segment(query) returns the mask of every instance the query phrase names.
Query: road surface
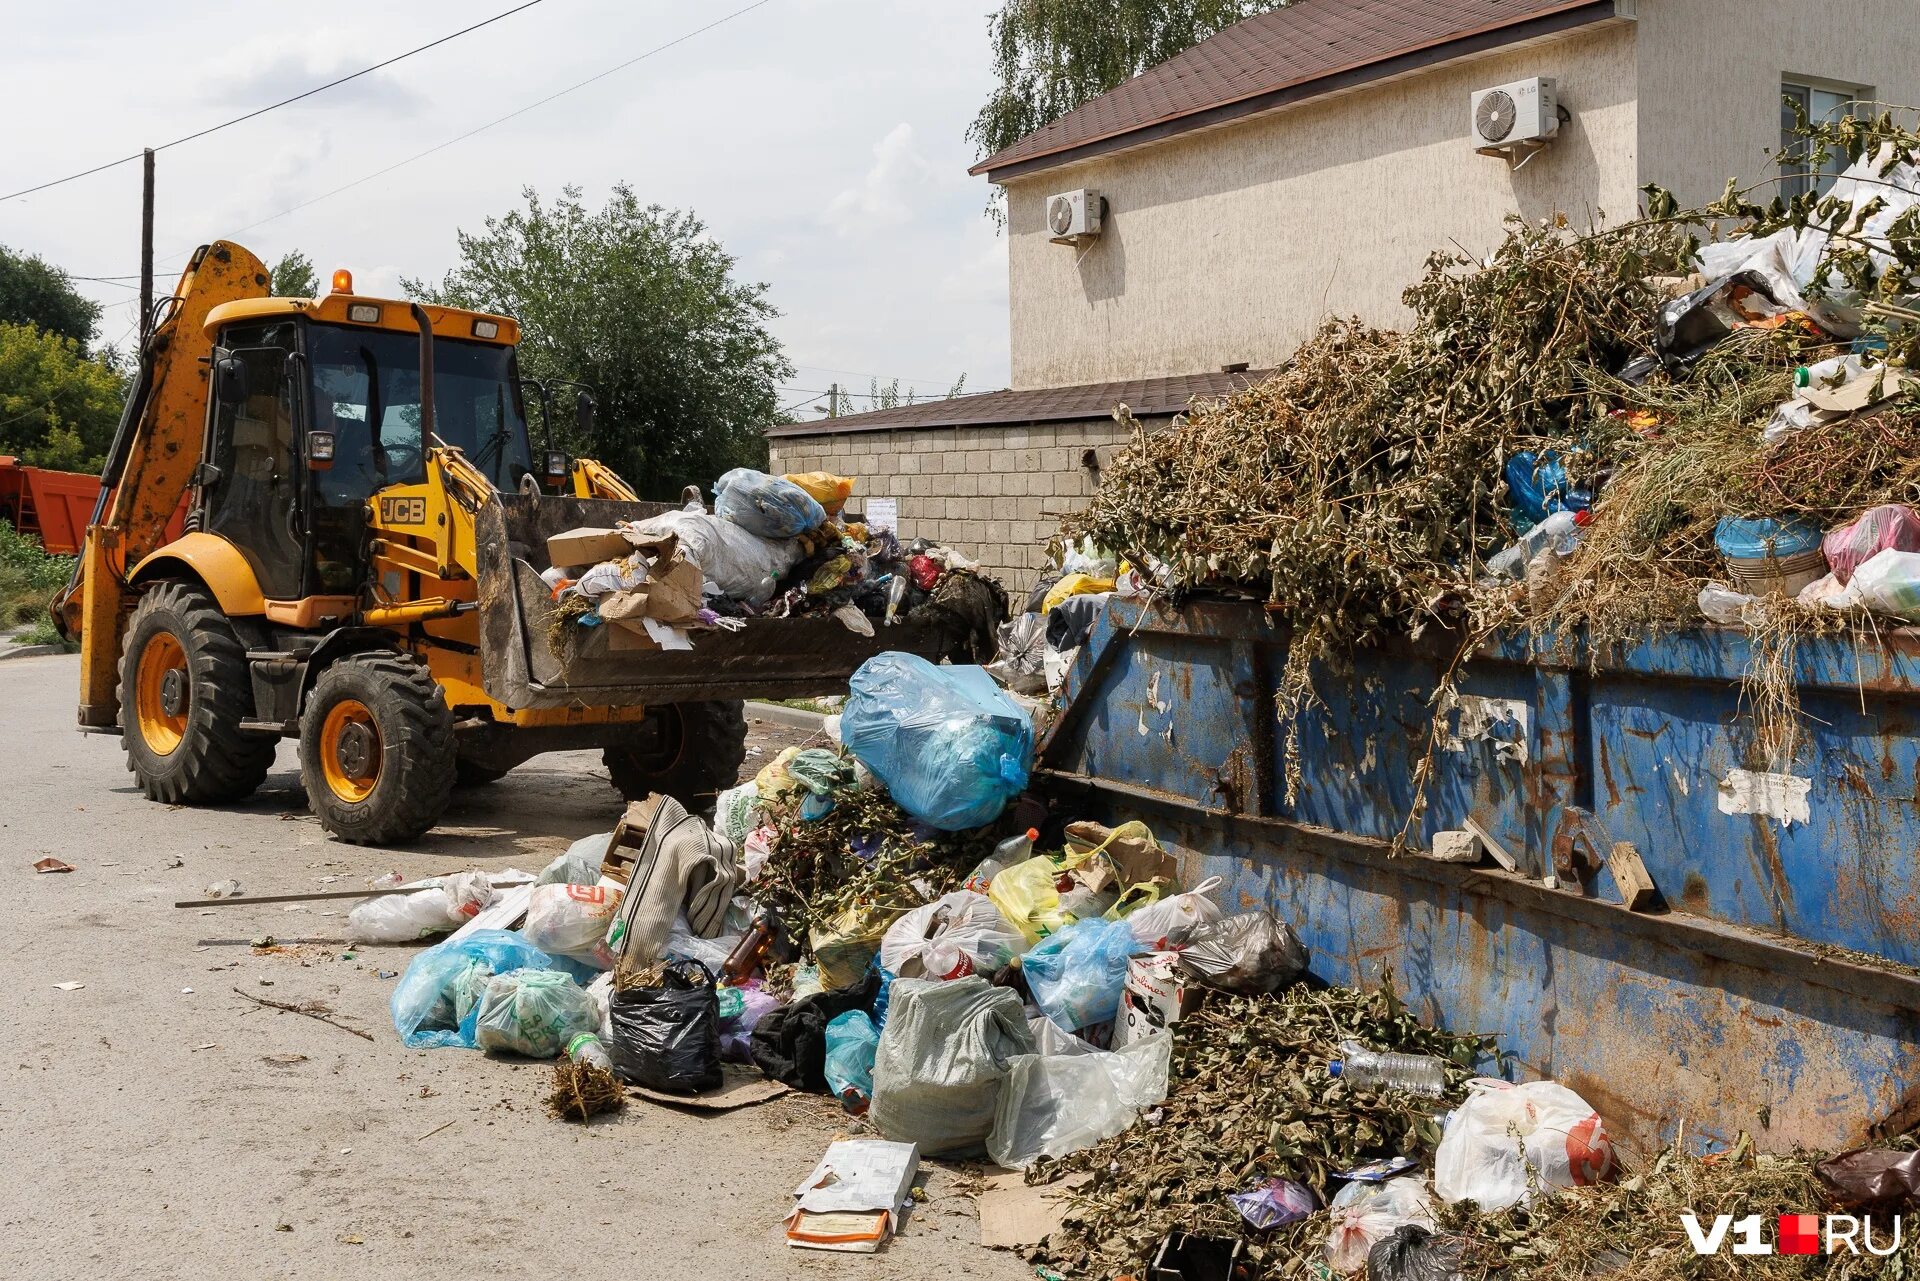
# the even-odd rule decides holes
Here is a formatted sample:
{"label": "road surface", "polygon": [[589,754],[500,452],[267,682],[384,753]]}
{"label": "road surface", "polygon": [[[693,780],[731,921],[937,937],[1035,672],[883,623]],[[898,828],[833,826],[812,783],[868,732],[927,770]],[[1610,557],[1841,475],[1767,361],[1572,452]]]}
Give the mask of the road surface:
{"label": "road surface", "polygon": [[[206,940],[343,935],[347,904],[172,909],[229,877],[251,894],[354,888],[390,868],[412,877],[477,866],[536,870],[578,836],[609,830],[622,809],[593,753],[540,757],[493,786],[460,793],[445,825],[403,852],[337,844],[308,816],[290,743],[262,791],[240,806],[201,811],[150,804],[134,788],[117,739],[73,731],[77,658],[57,655],[0,661],[0,880],[8,909],[0,951],[9,1045],[0,1119],[7,1155],[0,1193],[0,1275],[21,1278],[622,1278],[1029,1278],[1033,1272],[1011,1255],[980,1249],[968,1178],[956,1167],[926,1167],[927,1202],[879,1257],[791,1251],[778,1230],[792,1191],[847,1120],[830,1101],[797,1095],[723,1116],[699,1117],[638,1100],[587,1128],[548,1120],[540,1106],[550,1069],[459,1050],[406,1050],[386,1015],[393,978],[416,949],[303,945],[272,954]],[[374,1039],[244,1001],[233,989],[285,1003],[320,1002]],[[800,733],[757,723],[748,772]],[[35,874],[29,865],[50,854],[75,866],[73,874]]]}

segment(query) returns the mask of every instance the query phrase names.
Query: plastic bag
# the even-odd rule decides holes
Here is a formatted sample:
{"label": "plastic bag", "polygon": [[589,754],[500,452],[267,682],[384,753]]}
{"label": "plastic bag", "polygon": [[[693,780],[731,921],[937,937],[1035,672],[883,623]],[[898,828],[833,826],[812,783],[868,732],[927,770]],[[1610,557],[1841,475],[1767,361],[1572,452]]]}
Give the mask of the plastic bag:
{"label": "plastic bag", "polygon": [[563,853],[546,866],[535,879],[535,885],[566,884],[593,885],[600,881],[602,860],[613,833],[608,832],[581,838],[576,841]]}
{"label": "plastic bag", "polygon": [[1816,1177],[1841,1209],[1851,1212],[1865,1210],[1877,1213],[1903,1212],[1920,1202],[1920,1152],[1883,1149],[1856,1149],[1825,1158],[1815,1166]]}
{"label": "plastic bag", "polygon": [[1199,928],[1222,919],[1223,912],[1210,896],[1225,883],[1222,877],[1210,877],[1192,890],[1165,898],[1141,908],[1124,918],[1136,941],[1146,950],[1159,951],[1185,945]]}
{"label": "plastic bag", "polygon": [[1609,1179],[1614,1171],[1614,1149],[1601,1118],[1577,1093],[1551,1080],[1517,1085],[1489,1078],[1468,1082],[1469,1098],[1449,1116],[1435,1157],[1434,1192],[1447,1203],[1472,1199],[1483,1212],[1496,1212],[1531,1199],[1537,1187],[1568,1188],[1587,1186]]}
{"label": "plastic bag", "polygon": [[873,1090],[872,1076],[879,1036],[868,1014],[860,1010],[851,1010],[832,1019],[826,1026],[826,1055],[823,1069],[828,1087],[849,1113],[856,1115],[865,1113],[870,1103]]}
{"label": "plastic bag", "polygon": [[1846,586],[1857,569],[1877,553],[1890,549],[1905,552],[1920,552],[1920,515],[1904,504],[1885,504],[1868,510],[1855,520],[1826,534],[1821,544],[1831,570],[1840,586]]}
{"label": "plastic bag", "polygon": [[773,596],[778,582],[805,554],[797,541],[764,539],[727,520],[698,511],[675,511],[627,527],[628,539],[653,540],[669,535],[677,536],[683,551],[721,595],[750,604],[762,604]]}
{"label": "plastic bag", "polygon": [[522,969],[494,975],[487,983],[477,1011],[475,1042],[481,1050],[514,1052],[537,1058],[556,1057],[575,1034],[598,1031],[600,1020],[597,1003],[570,975],[547,969]]}
{"label": "plastic bag", "polygon": [[751,1035],[761,1018],[782,1004],[779,998],[764,988],[757,980],[737,989],[741,995],[741,1008],[739,1013],[730,1018],[722,1018],[719,1030],[720,1055],[725,1062],[752,1063]]}
{"label": "plastic bag", "polygon": [[893,984],[888,1016],[876,1054],[871,1120],[885,1137],[918,1144],[923,1155],[979,1154],[992,1128],[1001,1090],[1014,1057],[1034,1051],[1020,998],[1012,989],[993,987],[978,975],[947,982],[902,979]]}
{"label": "plastic bag", "polygon": [[577,592],[594,602],[613,593],[635,589],[647,580],[648,570],[645,558],[636,551],[623,558],[601,562],[584,571],[569,590]]}
{"label": "plastic bag", "polygon": [[1281,1178],[1271,1178],[1245,1192],[1231,1195],[1227,1198],[1251,1229],[1262,1231],[1300,1221],[1310,1216],[1319,1207],[1319,1200],[1311,1188],[1295,1181]]}
{"label": "plastic bag", "polygon": [[712,974],[697,962],[668,966],[662,973],[660,986],[627,988],[615,992],[610,1007],[612,1039],[607,1044],[618,1075],[627,1082],[652,1089],[677,1093],[698,1093],[721,1085],[718,1003]]}
{"label": "plastic bag", "polygon": [[1700,591],[1697,598],[1697,603],[1702,615],[1710,621],[1723,626],[1744,626],[1744,610],[1756,600],[1753,596],[1736,591],[1721,583],[1709,581]]}
{"label": "plastic bag", "polygon": [[359,902],[348,912],[347,937],[357,942],[384,943],[407,943],[459,928],[492,901],[493,893],[487,872],[475,870],[433,879],[434,887],[403,894],[389,894]]}
{"label": "plastic bag", "polygon": [[1436,1225],[1423,1176],[1411,1175],[1376,1183],[1350,1182],[1334,1197],[1329,1207],[1332,1224],[1326,1246],[1327,1263],[1337,1272],[1352,1273],[1365,1266],[1371,1249],[1403,1226],[1412,1225],[1432,1230]]}
{"label": "plastic bag", "polygon": [[993,874],[988,886],[989,899],[1007,921],[1020,931],[1030,945],[1064,927],[1072,919],[1061,911],[1057,883],[1066,867],[1052,856],[1037,856]]}
{"label": "plastic bag", "polygon": [[992,974],[1027,949],[1025,937],[1010,925],[986,896],[962,889],[908,912],[887,928],[878,951],[883,968],[901,977],[947,980],[978,972]]}
{"label": "plastic bag", "polygon": [[514,932],[482,929],[459,940],[446,940],[422,951],[412,959],[393,990],[388,1006],[397,1032],[409,1048],[458,1047],[472,1048],[475,1044],[474,1018],[486,980],[496,973],[552,967],[552,959]]}
{"label": "plastic bag", "polygon": [[1043,1157],[1061,1157],[1084,1149],[1126,1129],[1142,1109],[1163,1101],[1167,1092],[1171,1039],[1162,1036],[1113,1052],[1097,1051],[1063,1056],[1025,1055],[1014,1058],[1002,1090],[986,1149],[997,1164],[1018,1170]]}
{"label": "plastic bag", "polygon": [[1046,685],[1044,662],[1046,627],[1045,615],[1038,613],[1024,613],[999,628],[998,654],[994,661],[986,665],[985,670],[1007,688],[1017,693],[1036,695],[1044,692]]}
{"label": "plastic bag", "polygon": [[1075,545],[1070,543],[1061,562],[1061,575],[1081,574],[1097,578],[1112,579],[1116,577],[1118,566],[1117,557],[1097,546],[1089,536]]}
{"label": "plastic bag", "polygon": [[1090,919],[1077,921],[1043,940],[1023,957],[1022,969],[1035,1005],[1055,1023],[1076,1030],[1116,1018],[1130,958],[1145,949],[1135,939],[1127,923]]}
{"label": "plastic bag", "polygon": [[1267,910],[1230,916],[1194,928],[1180,957],[1181,968],[1210,987],[1246,995],[1274,992],[1298,979],[1307,969],[1308,953],[1291,928]]}
{"label": "plastic bag", "polygon": [[1072,597],[1082,595],[1100,595],[1115,591],[1115,580],[1110,577],[1096,577],[1081,573],[1070,573],[1063,576],[1049,591],[1042,603],[1043,612],[1050,611]]}
{"label": "plastic bag", "polygon": [[741,940],[741,932],[730,932],[708,939],[695,936],[683,912],[676,915],[662,957],[669,960],[682,960],[696,962],[716,974],[722,970],[728,957]]}
{"label": "plastic bag", "polygon": [[748,834],[741,846],[742,883],[751,883],[757,880],[772,856],[778,837],[777,829],[770,826],[760,826]]}
{"label": "plastic bag", "polygon": [[715,486],[715,513],[763,539],[791,539],[826,522],[827,515],[821,504],[798,484],[749,468],[736,468],[722,475]]}
{"label": "plastic bag", "polygon": [[851,679],[851,695],[842,716],[842,732],[848,750],[885,783],[894,801],[918,820],[941,830],[958,831],[981,827],[999,817],[1009,799],[1026,788],[1033,755],[1033,727],[1027,714],[978,666],[938,667],[915,655],[889,651],[866,661]]}
{"label": "plastic bag", "polygon": [[1460,1281],[1462,1252],[1457,1238],[1437,1237],[1425,1227],[1415,1224],[1406,1224],[1394,1230],[1391,1235],[1375,1244],[1366,1256],[1366,1281]]}
{"label": "plastic bag", "polygon": [[743,844],[758,825],[763,799],[754,782],[749,781],[723,791],[717,796],[714,828],[737,846]]}
{"label": "plastic bag", "polygon": [[837,517],[856,485],[858,478],[841,476],[825,471],[814,471],[800,474],[786,474],[783,479],[803,490],[820,505],[827,516]]}
{"label": "plastic bag", "polygon": [[858,982],[879,950],[890,927],[903,914],[897,907],[873,906],[850,907],[821,926],[810,931],[808,943],[814,954],[822,982],[827,989],[842,988]]}
{"label": "plastic bag", "polygon": [[1920,620],[1920,554],[1889,549],[1876,554],[1854,570],[1847,588],[1858,603],[1877,613],[1887,614],[1908,621]]}
{"label": "plastic bag", "polygon": [[528,901],[526,919],[521,931],[529,941],[549,954],[567,956],[602,969],[610,969],[615,959],[604,939],[625,894],[620,888],[568,883],[535,886]]}

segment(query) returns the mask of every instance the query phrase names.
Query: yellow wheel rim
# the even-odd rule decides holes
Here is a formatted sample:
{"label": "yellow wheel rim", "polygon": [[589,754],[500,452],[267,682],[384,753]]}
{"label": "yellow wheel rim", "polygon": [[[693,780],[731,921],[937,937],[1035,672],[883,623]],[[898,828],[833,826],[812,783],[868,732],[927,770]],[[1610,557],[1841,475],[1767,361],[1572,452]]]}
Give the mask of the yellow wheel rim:
{"label": "yellow wheel rim", "polygon": [[379,734],[368,706],[356,700],[348,699],[336,704],[328,711],[321,730],[319,752],[323,775],[328,788],[339,799],[351,803],[363,802],[374,790],[378,782],[382,755]]}
{"label": "yellow wheel rim", "polygon": [[163,632],[152,636],[143,648],[138,663],[135,704],[138,728],[145,745],[157,755],[168,756],[178,749],[186,733],[191,690],[184,649],[174,635]]}

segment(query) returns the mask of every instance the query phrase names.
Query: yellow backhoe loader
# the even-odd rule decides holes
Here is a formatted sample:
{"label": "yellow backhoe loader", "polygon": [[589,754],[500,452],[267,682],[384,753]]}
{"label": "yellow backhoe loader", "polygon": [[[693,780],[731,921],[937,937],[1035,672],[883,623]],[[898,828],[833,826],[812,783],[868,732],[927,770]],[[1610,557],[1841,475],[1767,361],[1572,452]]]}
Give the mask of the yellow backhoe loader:
{"label": "yellow backhoe loader", "polygon": [[[550,447],[552,388],[519,379],[513,318],[359,295],[344,271],[322,299],[268,297],[268,269],[242,246],[220,241],[197,250],[144,347],[74,579],[54,606],[62,631],[81,642],[80,728],[122,736],[130,770],[151,800],[206,805],[244,798],[265,780],[281,738],[295,738],[308,801],[329,832],[351,842],[381,844],[414,840],[443,816],[457,782],[488,783],[539,752],[599,747],[614,784],[630,798],[661,790],[699,808],[733,780],[744,757],[743,698],[827,694],[880,647],[938,656],[946,643],[929,627],[903,624],[866,639],[825,618],[753,619],[740,631],[702,633],[692,651],[611,652],[603,627],[578,629],[556,650],[551,591],[541,579],[549,534],[660,514],[607,468],[548,448],[536,456],[526,420],[529,400],[545,407]],[[190,495],[188,533],[169,543],[164,532],[184,493]]]}

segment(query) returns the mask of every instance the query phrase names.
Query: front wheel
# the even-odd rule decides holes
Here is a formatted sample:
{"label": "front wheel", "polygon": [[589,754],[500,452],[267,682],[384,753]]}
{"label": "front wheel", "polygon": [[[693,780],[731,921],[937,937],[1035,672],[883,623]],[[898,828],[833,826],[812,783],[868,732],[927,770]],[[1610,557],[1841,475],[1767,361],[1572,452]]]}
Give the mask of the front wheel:
{"label": "front wheel", "polygon": [[441,688],[424,666],[409,656],[388,651],[347,656],[326,669],[316,682],[301,720],[300,765],[311,808],[329,832],[349,843],[380,845],[409,842],[429,831],[447,809],[456,778],[454,721]]}
{"label": "front wheel", "polygon": [[644,799],[651,792],[672,796],[693,813],[711,813],[719,792],[734,785],[745,757],[746,720],[742,701],[716,701],[665,705],[653,710],[642,731],[647,737],[629,746],[610,747],[603,752],[603,761],[617,790],[629,801]]}

